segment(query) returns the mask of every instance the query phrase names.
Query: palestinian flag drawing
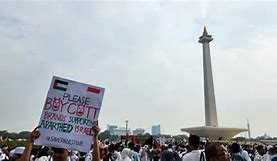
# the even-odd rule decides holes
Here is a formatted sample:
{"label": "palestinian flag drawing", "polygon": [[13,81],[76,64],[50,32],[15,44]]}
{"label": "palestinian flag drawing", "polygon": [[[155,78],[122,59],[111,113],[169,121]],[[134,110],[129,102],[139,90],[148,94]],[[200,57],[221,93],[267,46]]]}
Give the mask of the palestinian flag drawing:
{"label": "palestinian flag drawing", "polygon": [[87,92],[96,93],[94,94],[99,94],[101,90],[94,87],[88,87],[87,90]]}
{"label": "palestinian flag drawing", "polygon": [[57,79],[54,80],[53,89],[61,90],[62,91],[66,91],[67,90],[68,82],[59,80]]}

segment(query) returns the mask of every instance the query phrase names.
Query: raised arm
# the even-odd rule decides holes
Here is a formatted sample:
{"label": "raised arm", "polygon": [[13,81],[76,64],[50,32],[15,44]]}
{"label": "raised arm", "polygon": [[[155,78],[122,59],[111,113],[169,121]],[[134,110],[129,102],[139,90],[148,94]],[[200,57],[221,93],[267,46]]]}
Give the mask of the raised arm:
{"label": "raised arm", "polygon": [[93,157],[92,161],[100,161],[100,155],[99,146],[98,139],[98,135],[100,131],[100,129],[97,125],[94,129],[94,134],[93,138],[94,136],[93,151]]}
{"label": "raised arm", "polygon": [[36,127],[32,132],[30,137],[27,142],[25,149],[20,159],[20,161],[29,161],[32,148],[33,144],[35,140],[36,139],[40,136],[40,132],[38,130],[39,127]]}

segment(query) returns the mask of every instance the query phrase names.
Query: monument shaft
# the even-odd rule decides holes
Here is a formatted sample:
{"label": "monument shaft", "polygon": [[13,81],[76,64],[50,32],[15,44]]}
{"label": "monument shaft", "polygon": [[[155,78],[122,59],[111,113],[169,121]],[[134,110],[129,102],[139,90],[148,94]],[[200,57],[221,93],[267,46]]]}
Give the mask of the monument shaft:
{"label": "monument shaft", "polygon": [[204,83],[204,88],[205,108],[205,118],[206,126],[212,126],[217,127],[218,125],[217,115],[215,99],[214,89],[212,71],[211,60],[210,53],[209,42],[213,40],[212,36],[207,34],[206,28],[204,28],[204,30],[203,35],[199,38],[199,42],[203,44],[203,63]]}

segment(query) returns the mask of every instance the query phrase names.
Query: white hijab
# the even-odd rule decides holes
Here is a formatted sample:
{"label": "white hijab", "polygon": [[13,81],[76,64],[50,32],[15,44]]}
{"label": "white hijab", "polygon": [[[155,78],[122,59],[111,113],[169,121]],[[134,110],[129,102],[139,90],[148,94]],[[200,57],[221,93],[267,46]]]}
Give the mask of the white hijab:
{"label": "white hijab", "polygon": [[130,149],[126,148],[124,148],[121,153],[121,161],[131,161],[131,159],[129,157]]}

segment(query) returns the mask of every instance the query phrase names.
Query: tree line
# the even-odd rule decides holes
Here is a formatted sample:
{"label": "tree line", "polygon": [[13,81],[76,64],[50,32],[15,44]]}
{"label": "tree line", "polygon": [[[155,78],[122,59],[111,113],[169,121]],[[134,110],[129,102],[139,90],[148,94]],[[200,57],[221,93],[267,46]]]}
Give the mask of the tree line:
{"label": "tree line", "polygon": [[9,139],[13,140],[24,139],[28,139],[30,136],[31,132],[27,131],[23,131],[18,133],[12,132],[11,133],[6,130],[2,130],[4,131],[0,131],[0,137],[2,137],[2,140],[11,140]]}

